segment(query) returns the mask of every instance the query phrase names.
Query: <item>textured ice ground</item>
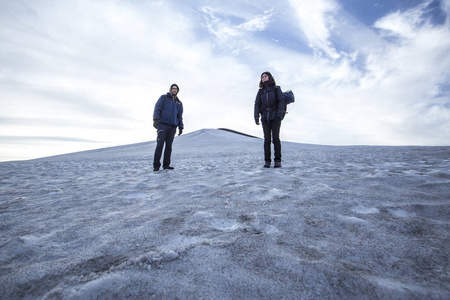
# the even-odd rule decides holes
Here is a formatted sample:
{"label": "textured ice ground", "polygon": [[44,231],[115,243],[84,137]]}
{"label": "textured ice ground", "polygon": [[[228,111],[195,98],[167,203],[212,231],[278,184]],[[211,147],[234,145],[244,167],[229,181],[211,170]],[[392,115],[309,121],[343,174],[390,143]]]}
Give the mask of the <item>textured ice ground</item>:
{"label": "textured ice ground", "polygon": [[283,143],[283,169],[262,169],[262,140],[218,130],[202,130],[175,138],[173,157],[174,171],[153,172],[151,167],[154,142],[99,150],[28,161],[0,163],[0,298],[5,299],[307,299],[450,299],[450,147],[336,147]]}

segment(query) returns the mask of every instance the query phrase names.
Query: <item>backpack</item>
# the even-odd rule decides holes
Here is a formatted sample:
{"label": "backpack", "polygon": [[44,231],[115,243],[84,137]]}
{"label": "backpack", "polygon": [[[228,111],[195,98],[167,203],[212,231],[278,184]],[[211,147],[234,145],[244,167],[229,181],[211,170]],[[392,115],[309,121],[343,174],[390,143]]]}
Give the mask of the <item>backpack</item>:
{"label": "backpack", "polygon": [[283,94],[286,105],[291,103],[295,102],[295,97],[292,91],[291,90],[287,90],[289,91],[283,92]]}
{"label": "backpack", "polygon": [[290,90],[286,90],[288,91],[283,92],[282,91],[285,102],[284,110],[287,115],[287,105],[295,102],[295,98],[294,93]]}

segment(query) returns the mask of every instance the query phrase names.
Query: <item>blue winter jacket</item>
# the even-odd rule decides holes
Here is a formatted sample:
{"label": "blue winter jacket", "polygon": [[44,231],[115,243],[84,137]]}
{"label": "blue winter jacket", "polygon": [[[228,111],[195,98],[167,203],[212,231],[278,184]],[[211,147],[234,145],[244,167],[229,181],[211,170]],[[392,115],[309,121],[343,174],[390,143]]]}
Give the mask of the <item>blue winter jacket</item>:
{"label": "blue winter jacket", "polygon": [[184,128],[182,116],[183,112],[183,106],[181,101],[176,96],[174,97],[169,93],[160,97],[155,105],[153,117],[153,120],[166,125],[178,127],[182,130]]}

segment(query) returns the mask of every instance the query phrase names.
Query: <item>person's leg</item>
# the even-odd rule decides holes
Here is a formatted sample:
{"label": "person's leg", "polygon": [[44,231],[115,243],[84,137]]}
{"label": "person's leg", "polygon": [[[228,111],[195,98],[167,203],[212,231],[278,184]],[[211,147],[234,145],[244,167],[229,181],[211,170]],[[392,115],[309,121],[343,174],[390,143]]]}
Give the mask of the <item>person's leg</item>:
{"label": "person's leg", "polygon": [[163,160],[163,168],[168,168],[170,165],[171,160],[172,146],[176,132],[177,127],[169,126],[167,132],[165,143],[164,157]]}
{"label": "person's leg", "polygon": [[281,121],[277,122],[278,121],[272,121],[272,135],[273,139],[274,149],[275,162],[281,162],[281,148],[280,133]]}
{"label": "person's leg", "polygon": [[153,164],[154,170],[159,170],[159,169],[161,165],[160,159],[161,161],[162,152],[166,138],[168,132],[167,127],[168,129],[168,126],[164,124],[160,124],[158,125],[157,134],[157,138],[155,151],[154,156]]}
{"label": "person's leg", "polygon": [[266,121],[261,121],[262,124],[264,136],[264,156],[266,164],[271,162],[271,127],[270,122]]}

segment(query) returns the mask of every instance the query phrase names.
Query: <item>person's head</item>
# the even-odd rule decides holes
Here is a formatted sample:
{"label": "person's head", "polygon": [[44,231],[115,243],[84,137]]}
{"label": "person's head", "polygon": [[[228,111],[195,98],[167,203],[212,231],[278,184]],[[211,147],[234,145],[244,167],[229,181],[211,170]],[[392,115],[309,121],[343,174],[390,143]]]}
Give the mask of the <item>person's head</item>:
{"label": "person's head", "polygon": [[171,85],[170,89],[170,93],[175,96],[178,94],[179,90],[179,89],[178,85],[174,83],[174,84]]}
{"label": "person's head", "polygon": [[261,74],[261,78],[260,80],[259,87],[263,87],[265,83],[269,86],[273,86],[276,85],[275,81],[271,73],[266,71]]}

